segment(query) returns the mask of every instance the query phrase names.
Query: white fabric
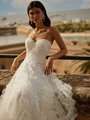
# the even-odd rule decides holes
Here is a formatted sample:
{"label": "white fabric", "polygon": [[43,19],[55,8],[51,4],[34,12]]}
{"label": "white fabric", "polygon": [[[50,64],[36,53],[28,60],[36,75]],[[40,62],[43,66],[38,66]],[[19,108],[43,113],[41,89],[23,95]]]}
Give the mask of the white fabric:
{"label": "white fabric", "polygon": [[63,82],[56,77],[53,73],[49,75],[46,75],[44,74],[45,58],[48,54],[51,45],[50,41],[49,41],[45,39],[41,39],[36,42],[34,42],[31,38],[27,38],[25,42],[26,50],[26,56],[24,60],[19,67],[12,78],[9,83],[4,90],[3,93],[0,98],[0,120],[74,120],[76,116],[75,102],[72,98],[72,88],[70,85]]}

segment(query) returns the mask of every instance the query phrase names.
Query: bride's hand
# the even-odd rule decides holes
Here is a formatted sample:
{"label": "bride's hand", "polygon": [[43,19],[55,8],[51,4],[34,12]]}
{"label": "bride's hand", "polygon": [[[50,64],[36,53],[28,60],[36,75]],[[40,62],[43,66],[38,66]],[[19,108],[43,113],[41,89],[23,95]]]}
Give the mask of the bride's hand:
{"label": "bride's hand", "polygon": [[19,65],[19,62],[17,58],[15,58],[10,68],[10,72],[13,73],[16,71]]}
{"label": "bride's hand", "polygon": [[52,73],[53,67],[53,59],[50,57],[49,57],[46,63],[45,67],[45,71],[43,72],[47,75],[51,75],[49,74]]}

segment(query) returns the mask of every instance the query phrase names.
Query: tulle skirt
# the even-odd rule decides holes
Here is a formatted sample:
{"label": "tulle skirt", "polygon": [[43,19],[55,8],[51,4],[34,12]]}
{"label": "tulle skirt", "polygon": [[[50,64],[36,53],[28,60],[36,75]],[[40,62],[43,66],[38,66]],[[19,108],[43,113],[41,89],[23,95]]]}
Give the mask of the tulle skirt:
{"label": "tulle skirt", "polygon": [[45,75],[43,69],[42,65],[38,64],[37,66],[34,61],[30,61],[26,58],[21,64],[17,70],[14,75],[11,79],[9,83],[3,91],[3,92],[0,98],[0,120],[75,120],[76,114],[75,102],[72,97],[72,88],[70,85],[63,82],[56,77],[53,73],[49,75]]}

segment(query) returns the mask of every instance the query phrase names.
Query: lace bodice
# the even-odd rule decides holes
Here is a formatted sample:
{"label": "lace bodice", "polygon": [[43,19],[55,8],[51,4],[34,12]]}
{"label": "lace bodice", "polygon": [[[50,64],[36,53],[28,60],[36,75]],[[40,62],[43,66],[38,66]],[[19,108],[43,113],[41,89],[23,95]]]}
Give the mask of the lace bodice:
{"label": "lace bodice", "polygon": [[36,41],[36,42],[29,37],[28,37],[25,42],[26,49],[27,55],[33,56],[31,57],[35,59],[33,60],[40,60],[38,61],[43,60],[44,60],[48,54],[51,44],[49,40],[45,39],[40,39]]}

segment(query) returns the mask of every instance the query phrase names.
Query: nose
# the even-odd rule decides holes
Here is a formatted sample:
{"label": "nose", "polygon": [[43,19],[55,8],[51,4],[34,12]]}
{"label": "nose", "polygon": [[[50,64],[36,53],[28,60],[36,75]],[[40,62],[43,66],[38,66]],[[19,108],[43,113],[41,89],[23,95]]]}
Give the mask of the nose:
{"label": "nose", "polygon": [[37,14],[34,14],[33,17],[36,18],[37,16]]}

